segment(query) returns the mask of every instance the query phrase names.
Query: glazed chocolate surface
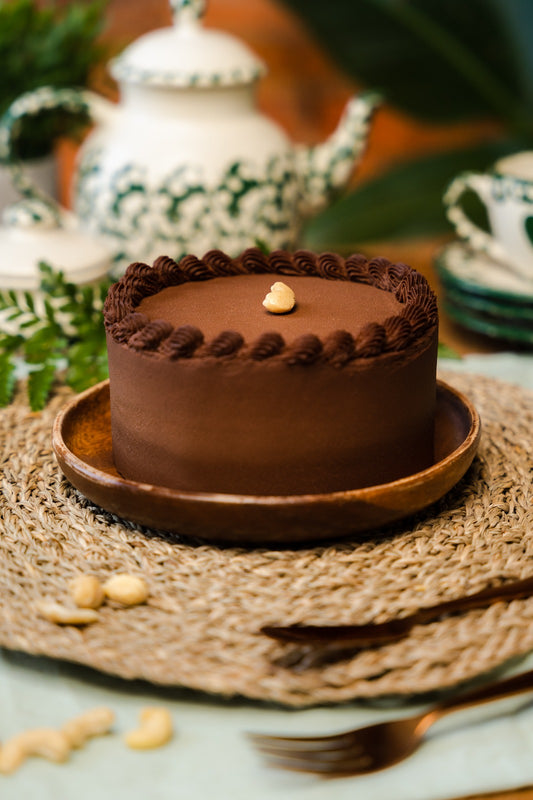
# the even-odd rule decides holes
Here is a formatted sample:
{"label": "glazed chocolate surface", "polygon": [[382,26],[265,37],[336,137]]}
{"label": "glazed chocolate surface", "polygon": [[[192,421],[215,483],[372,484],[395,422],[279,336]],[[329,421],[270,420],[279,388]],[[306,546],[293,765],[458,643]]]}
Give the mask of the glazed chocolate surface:
{"label": "glazed chocolate surface", "polygon": [[207,341],[225,330],[239,331],[246,342],[253,341],[267,331],[278,331],[288,342],[308,332],[322,338],[337,330],[346,330],[355,337],[367,323],[380,323],[402,311],[403,305],[390,293],[369,285],[339,281],[325,281],[319,277],[297,276],[283,276],[283,281],[295,292],[296,304],[293,310],[285,314],[272,314],[263,307],[262,302],[277,276],[261,274],[215,278],[205,282],[191,282],[178,286],[172,286],[142,300],[136,310],[144,314],[151,320],[166,320],[174,326],[193,325],[201,329]]}

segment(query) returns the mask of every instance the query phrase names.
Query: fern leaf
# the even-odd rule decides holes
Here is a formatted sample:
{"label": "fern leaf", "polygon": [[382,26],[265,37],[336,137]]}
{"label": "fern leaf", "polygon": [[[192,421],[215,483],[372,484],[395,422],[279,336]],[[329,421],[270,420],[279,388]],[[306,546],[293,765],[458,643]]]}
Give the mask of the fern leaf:
{"label": "fern leaf", "polygon": [[2,353],[0,356],[0,406],[5,406],[10,403],[13,395],[15,384],[15,365],[10,359],[8,353]]}
{"label": "fern leaf", "polygon": [[56,371],[55,363],[46,363],[39,369],[30,372],[28,380],[28,394],[31,410],[36,411],[41,410],[45,406],[50,394]]}

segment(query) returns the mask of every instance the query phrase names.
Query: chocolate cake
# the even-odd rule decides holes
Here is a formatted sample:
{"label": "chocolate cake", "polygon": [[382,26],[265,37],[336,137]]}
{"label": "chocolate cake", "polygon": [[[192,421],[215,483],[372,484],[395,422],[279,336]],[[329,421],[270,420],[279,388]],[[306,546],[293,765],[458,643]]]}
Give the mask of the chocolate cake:
{"label": "chocolate cake", "polygon": [[[330,252],[319,255],[305,251],[264,253],[252,247],[235,260],[219,251],[210,251],[201,259],[189,254],[177,262],[162,256],[152,265],[133,263],[109,292],[104,308],[109,361],[113,451],[116,468],[125,478],[184,491],[252,495],[285,495],[341,491],[388,482],[427,468],[433,461],[438,316],[436,300],[424,277],[406,265],[354,255],[344,259]],[[272,314],[262,304],[276,281],[283,281],[294,293],[295,305],[288,313]]]}

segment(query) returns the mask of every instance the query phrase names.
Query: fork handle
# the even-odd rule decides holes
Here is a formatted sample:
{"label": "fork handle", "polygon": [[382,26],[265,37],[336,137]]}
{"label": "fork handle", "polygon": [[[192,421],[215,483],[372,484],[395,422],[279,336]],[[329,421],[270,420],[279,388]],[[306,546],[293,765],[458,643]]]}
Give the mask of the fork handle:
{"label": "fork handle", "polygon": [[489,684],[468,692],[459,696],[442,701],[435,706],[433,710],[437,718],[450,712],[484,703],[489,701],[508,697],[529,691],[533,691],[533,670],[531,670]]}

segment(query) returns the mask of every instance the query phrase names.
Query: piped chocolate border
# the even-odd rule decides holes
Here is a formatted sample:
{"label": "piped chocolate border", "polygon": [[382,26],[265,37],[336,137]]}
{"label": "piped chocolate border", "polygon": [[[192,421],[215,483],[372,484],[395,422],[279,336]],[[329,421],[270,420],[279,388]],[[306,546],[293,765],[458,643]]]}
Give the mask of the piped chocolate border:
{"label": "piped chocolate border", "polygon": [[[166,256],[158,257],[152,266],[138,262],[129,265],[121,279],[110,288],[103,309],[106,332],[116,341],[132,349],[172,360],[196,357],[229,357],[237,355],[259,361],[278,356],[289,364],[312,364],[320,359],[340,367],[357,359],[374,357],[389,352],[402,352],[436,326],[438,321],[437,301],[424,276],[403,263],[392,263],[384,258],[366,259],[363,255],[355,254],[344,259],[333,253],[316,254],[306,250],[299,250],[293,253],[279,250],[266,255],[257,248],[248,248],[235,260],[219,250],[210,250],[201,259],[193,255],[184,256],[178,263]],[[313,334],[305,334],[288,345],[276,331],[264,333],[253,343],[247,343],[238,331],[224,330],[213,340],[206,342],[202,331],[195,326],[185,325],[175,328],[168,321],[151,319],[136,310],[141,300],[166,288],[188,282],[251,273],[268,273],[291,276],[315,276],[330,280],[342,280],[365,284],[393,293],[395,297],[404,307],[399,315],[389,317],[382,324],[368,323],[356,337],[346,331],[338,330],[321,339]]]}

